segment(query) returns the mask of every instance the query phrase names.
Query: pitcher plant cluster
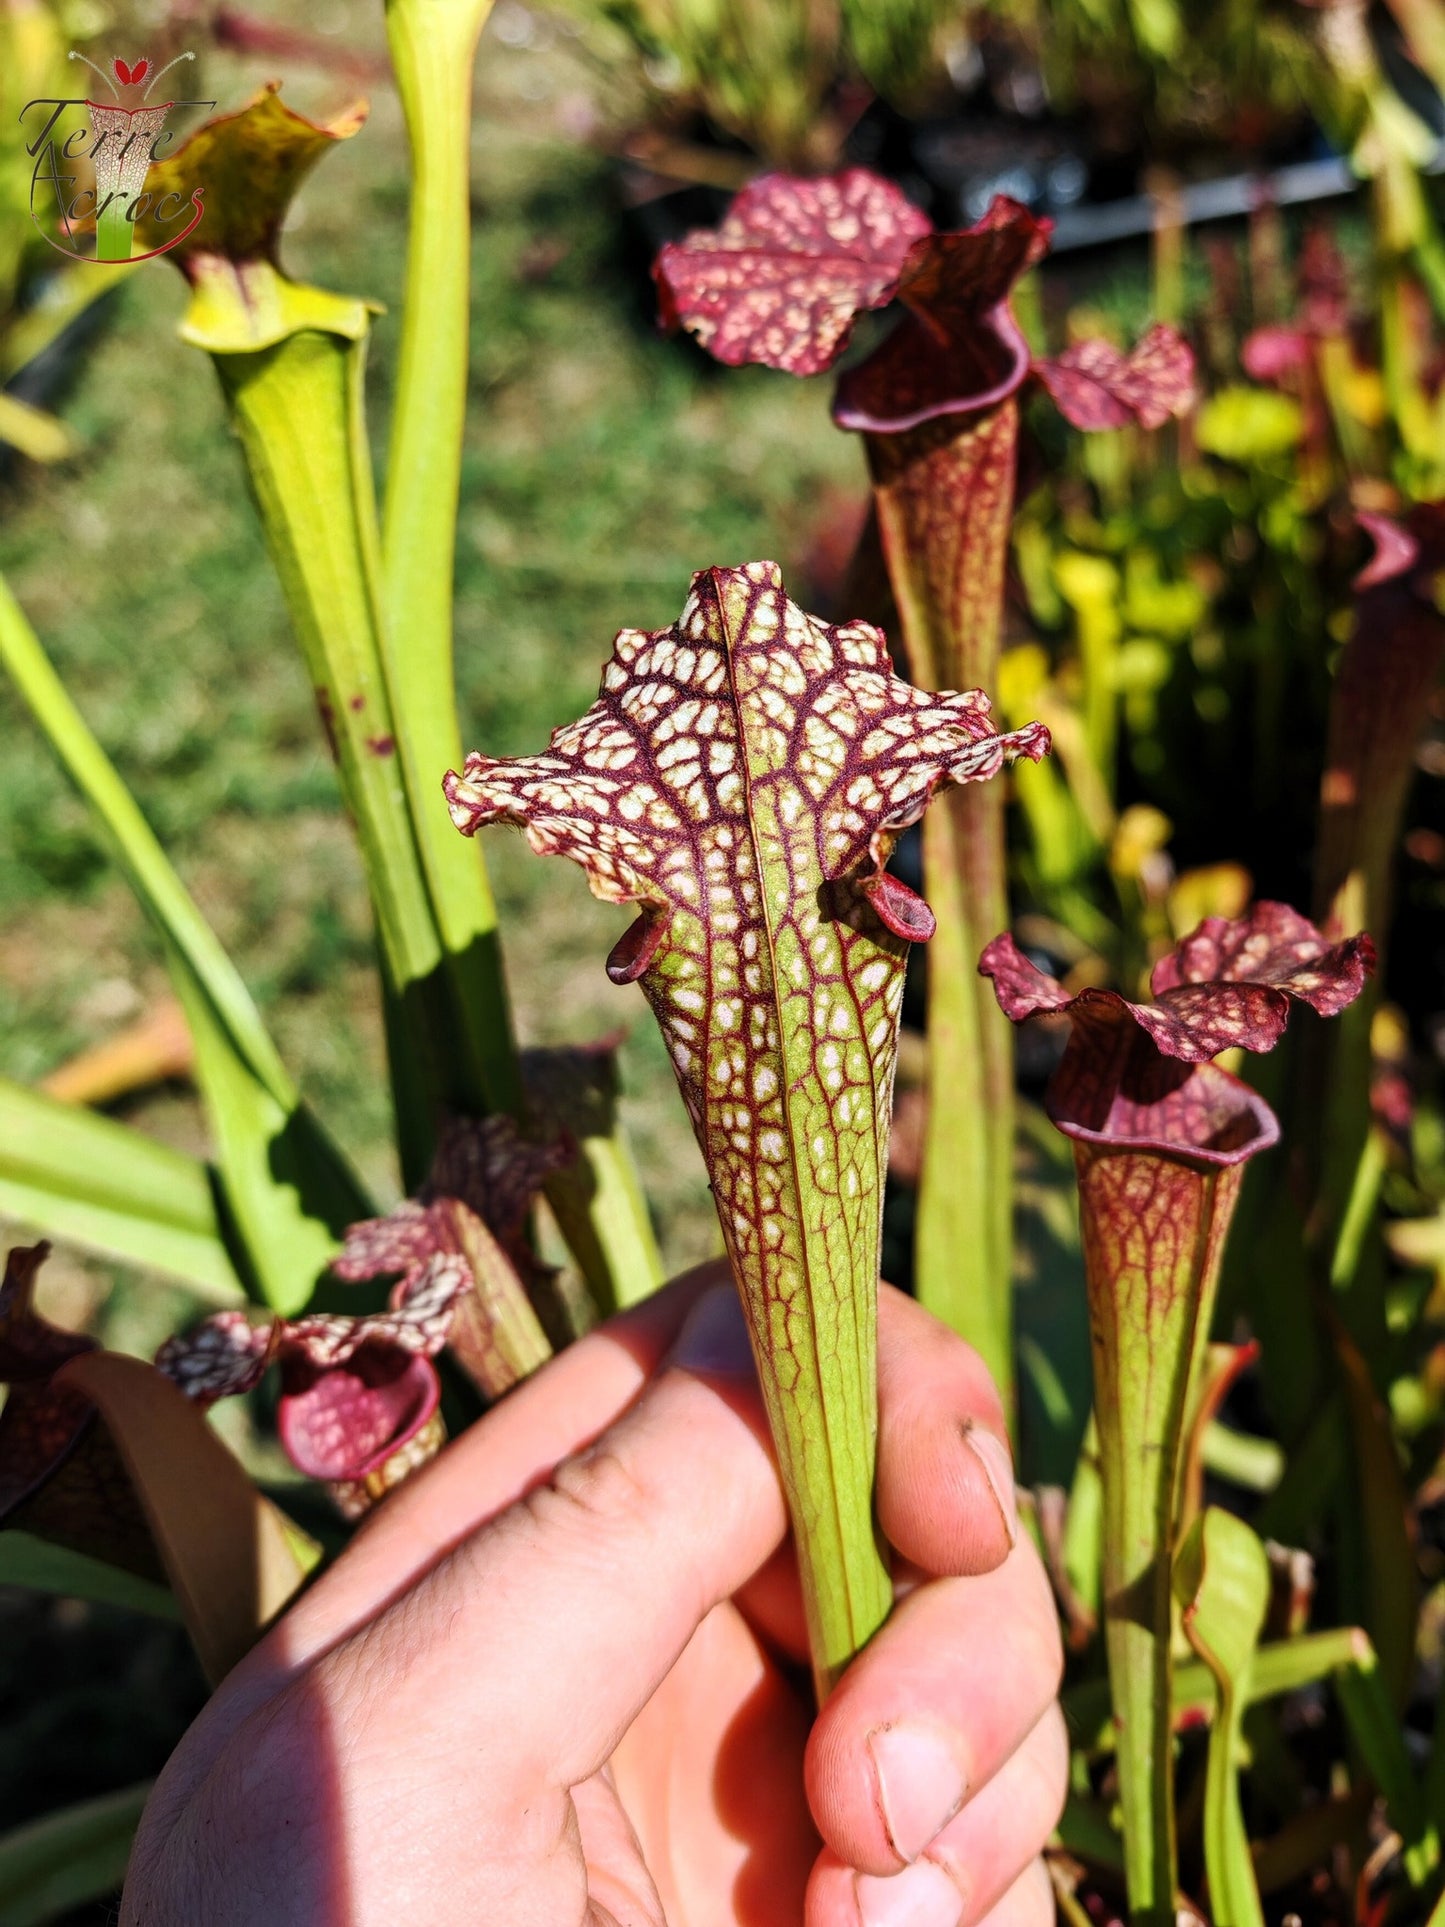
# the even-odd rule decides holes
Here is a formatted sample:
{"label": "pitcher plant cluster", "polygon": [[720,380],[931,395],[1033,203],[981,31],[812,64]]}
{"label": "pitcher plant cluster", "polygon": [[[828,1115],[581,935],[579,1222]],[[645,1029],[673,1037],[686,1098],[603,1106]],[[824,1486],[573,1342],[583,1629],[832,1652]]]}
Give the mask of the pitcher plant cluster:
{"label": "pitcher plant cluster", "polygon": [[[717,224],[665,245],[654,266],[661,322],[724,363],[835,377],[832,420],[862,438],[870,513],[825,619],[798,606],[777,562],[702,554],[671,627],[601,638],[598,700],[523,759],[464,752],[454,692],[451,587],[467,390],[470,74],[485,7],[391,0],[386,22],[414,160],[410,234],[384,498],[371,477],[364,375],[373,304],[294,279],[278,250],[290,200],[320,158],[361,131],[364,108],[315,124],[267,90],[147,168],[156,204],[206,184],[205,217],[168,250],[189,286],[181,340],[210,356],[355,832],[374,918],[402,1204],[384,1211],[288,1072],[255,1002],[8,592],[0,586],[0,656],[151,920],[187,1021],[212,1149],[202,1164],[100,1114],[1,1083],[0,1207],[50,1236],[182,1279],[212,1311],[147,1363],[107,1353],[34,1310],[44,1242],[12,1249],[0,1295],[0,1579],[43,1544],[55,1586],[182,1614],[213,1679],[237,1662],[325,1555],[245,1473],[204,1415],[264,1385],[281,1449],[354,1522],[591,1323],[653,1291],[663,1274],[640,1171],[617,1120],[616,1038],[519,1050],[480,830],[500,823],[579,865],[594,896],[634,912],[599,970],[643,992],[671,1059],[746,1314],[794,1530],[820,1698],[891,1612],[896,1582],[873,1514],[877,1308],[886,1186],[912,1193],[912,1287],[981,1352],[1021,1421],[1051,1398],[1048,1357],[1016,1321],[1042,1212],[1086,1300],[1093,1402],[1072,1414],[1072,1469],[1040,1478],[1025,1516],[1049,1559],[1071,1648],[1072,1790],[1050,1863],[1066,1919],[1253,1924],[1330,1855],[1358,1870],[1359,1920],[1414,1919],[1441,1905],[1445,1754],[1407,1746],[1404,1708],[1416,1676],[1415,1488],[1445,1418],[1437,1387],[1410,1417],[1398,1387],[1438,1308],[1400,1283],[1445,1252],[1402,1074],[1390,1075],[1384,957],[1408,786],[1445,646],[1445,506],[1422,354],[1388,328],[1384,413],[1353,412],[1368,366],[1317,257],[1294,313],[1243,343],[1244,384],[1217,380],[1218,338],[1156,320],[1130,345],[1077,329],[1045,354],[1036,280],[1051,224],[1003,197],[969,228],[942,231],[893,183],[867,171],[756,177]],[[1334,660],[1306,666],[1323,697],[1312,904],[1254,901],[1240,864],[1201,855],[1178,874],[1163,809],[1128,796],[1153,780],[1201,806],[1211,707],[1196,701],[1180,761],[1162,753],[1176,648],[1215,622],[1203,574],[1150,575],[1138,531],[1185,473],[1193,495],[1258,505],[1266,550],[1347,558]],[[1272,1787],[1294,1705],[1332,1724],[1324,1783]],[[906,978],[924,989],[926,1042],[893,1116]],[[918,825],[923,895],[888,867]],[[562,1267],[539,1256],[539,1208],[568,1248]],[[1385,286],[1398,303],[1414,268],[1392,256]],[[1014,1026],[1038,1037],[1016,1065]]]}

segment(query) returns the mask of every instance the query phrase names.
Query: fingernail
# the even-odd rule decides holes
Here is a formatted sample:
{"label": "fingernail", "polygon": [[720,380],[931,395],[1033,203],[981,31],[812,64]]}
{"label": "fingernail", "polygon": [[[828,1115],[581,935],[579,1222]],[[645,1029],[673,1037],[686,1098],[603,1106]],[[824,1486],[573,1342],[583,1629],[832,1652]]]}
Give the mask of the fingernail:
{"label": "fingernail", "polygon": [[1016,1482],[1012,1458],[1007,1444],[987,1429],[968,1421],[963,1430],[964,1443],[974,1454],[980,1463],[1003,1520],[1010,1547],[1018,1541],[1018,1512]]}
{"label": "fingernail", "polygon": [[874,1767],[880,1812],[890,1840],[900,1859],[911,1864],[958,1811],[968,1791],[968,1770],[961,1737],[948,1728],[912,1718],[873,1730],[867,1740]]}
{"label": "fingernail", "polygon": [[855,1876],[855,1894],[861,1927],[959,1927],[964,1917],[964,1896],[942,1868],[930,1861],[921,1861],[895,1876],[883,1877],[859,1874]]}
{"label": "fingernail", "polygon": [[753,1377],[755,1368],[745,1317],[735,1287],[730,1283],[713,1287],[700,1298],[685,1321],[672,1352],[671,1363],[699,1374],[728,1377]]}

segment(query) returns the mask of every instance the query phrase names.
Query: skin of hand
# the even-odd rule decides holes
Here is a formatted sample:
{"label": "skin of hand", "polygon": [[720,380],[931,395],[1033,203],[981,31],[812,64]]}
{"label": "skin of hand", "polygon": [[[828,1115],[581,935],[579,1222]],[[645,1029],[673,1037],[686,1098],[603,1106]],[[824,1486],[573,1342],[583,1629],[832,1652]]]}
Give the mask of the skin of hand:
{"label": "skin of hand", "polygon": [[977,1355],[910,1300],[885,1286],[880,1307],[878,1518],[892,1551],[899,1603],[813,1721],[799,1587],[746,1331],[725,1267],[703,1267],[576,1344],[518,1389],[387,1501],[338,1560],[223,1683],[168,1763],[143,1818],[122,1903],[121,1927],[623,1927],[1034,1927],[1055,1917],[1041,1850],[1062,1808],[1067,1770],[1057,1618],[1041,1563],[1019,1525],[999,1400]]}

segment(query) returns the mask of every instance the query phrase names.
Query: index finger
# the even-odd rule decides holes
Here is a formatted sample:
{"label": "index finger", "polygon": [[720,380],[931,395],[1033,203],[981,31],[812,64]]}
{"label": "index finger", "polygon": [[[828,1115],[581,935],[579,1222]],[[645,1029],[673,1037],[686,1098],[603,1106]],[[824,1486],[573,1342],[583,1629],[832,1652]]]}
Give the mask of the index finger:
{"label": "index finger", "polygon": [[557,1463],[594,1441],[631,1405],[671,1347],[698,1296],[731,1274],[724,1260],[697,1266],[648,1299],[584,1337],[521,1385],[390,1497],[339,1558],[225,1680],[206,1709],[188,1758],[199,1771],[254,1709],[396,1600],[470,1534],[550,1474]]}

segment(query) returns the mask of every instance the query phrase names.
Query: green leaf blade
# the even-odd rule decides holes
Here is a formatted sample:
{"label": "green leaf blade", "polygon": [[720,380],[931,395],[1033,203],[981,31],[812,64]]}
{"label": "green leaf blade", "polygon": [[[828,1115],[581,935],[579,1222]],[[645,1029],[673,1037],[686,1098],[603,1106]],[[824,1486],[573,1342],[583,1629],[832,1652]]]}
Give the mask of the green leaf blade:
{"label": "green leaf blade", "polygon": [[244,1292],[218,1222],[213,1175],[203,1163],[92,1110],[62,1102],[0,1077],[0,1214],[121,1261],[160,1270],[189,1284],[197,1294],[218,1305],[235,1303]]}
{"label": "green leaf blade", "polygon": [[76,707],[7,586],[0,580],[0,657],[68,773],[90,805],[122,871],[161,937],[171,975],[195,1042],[199,1080],[216,1143],[226,1202],[243,1241],[248,1283],[278,1308],[306,1302],[346,1223],[370,1215],[370,1205],[352,1169],[300,1099],[239,973],[182,883],[135,801]]}
{"label": "green leaf blade", "polygon": [[152,1617],[174,1621],[181,1617],[177,1601],[167,1589],[99,1559],[50,1542],[19,1529],[0,1530],[0,1584],[145,1613]]}
{"label": "green leaf blade", "polygon": [[1204,1838],[1212,1917],[1220,1927],[1265,1927],[1239,1791],[1243,1715],[1256,1648],[1269,1603],[1270,1575],[1265,1549],[1244,1521],[1212,1506],[1201,1514],[1177,1555],[1173,1586],[1183,1609],[1183,1627],[1191,1645],[1208,1666],[1215,1681],[1218,1710],[1210,1735],[1206,1774]]}
{"label": "green leaf blade", "polygon": [[73,1908],[99,1899],[121,1886],[124,1877],[134,1835],[153,1783],[147,1781],[60,1810],[0,1836],[0,1927],[38,1927]]}

